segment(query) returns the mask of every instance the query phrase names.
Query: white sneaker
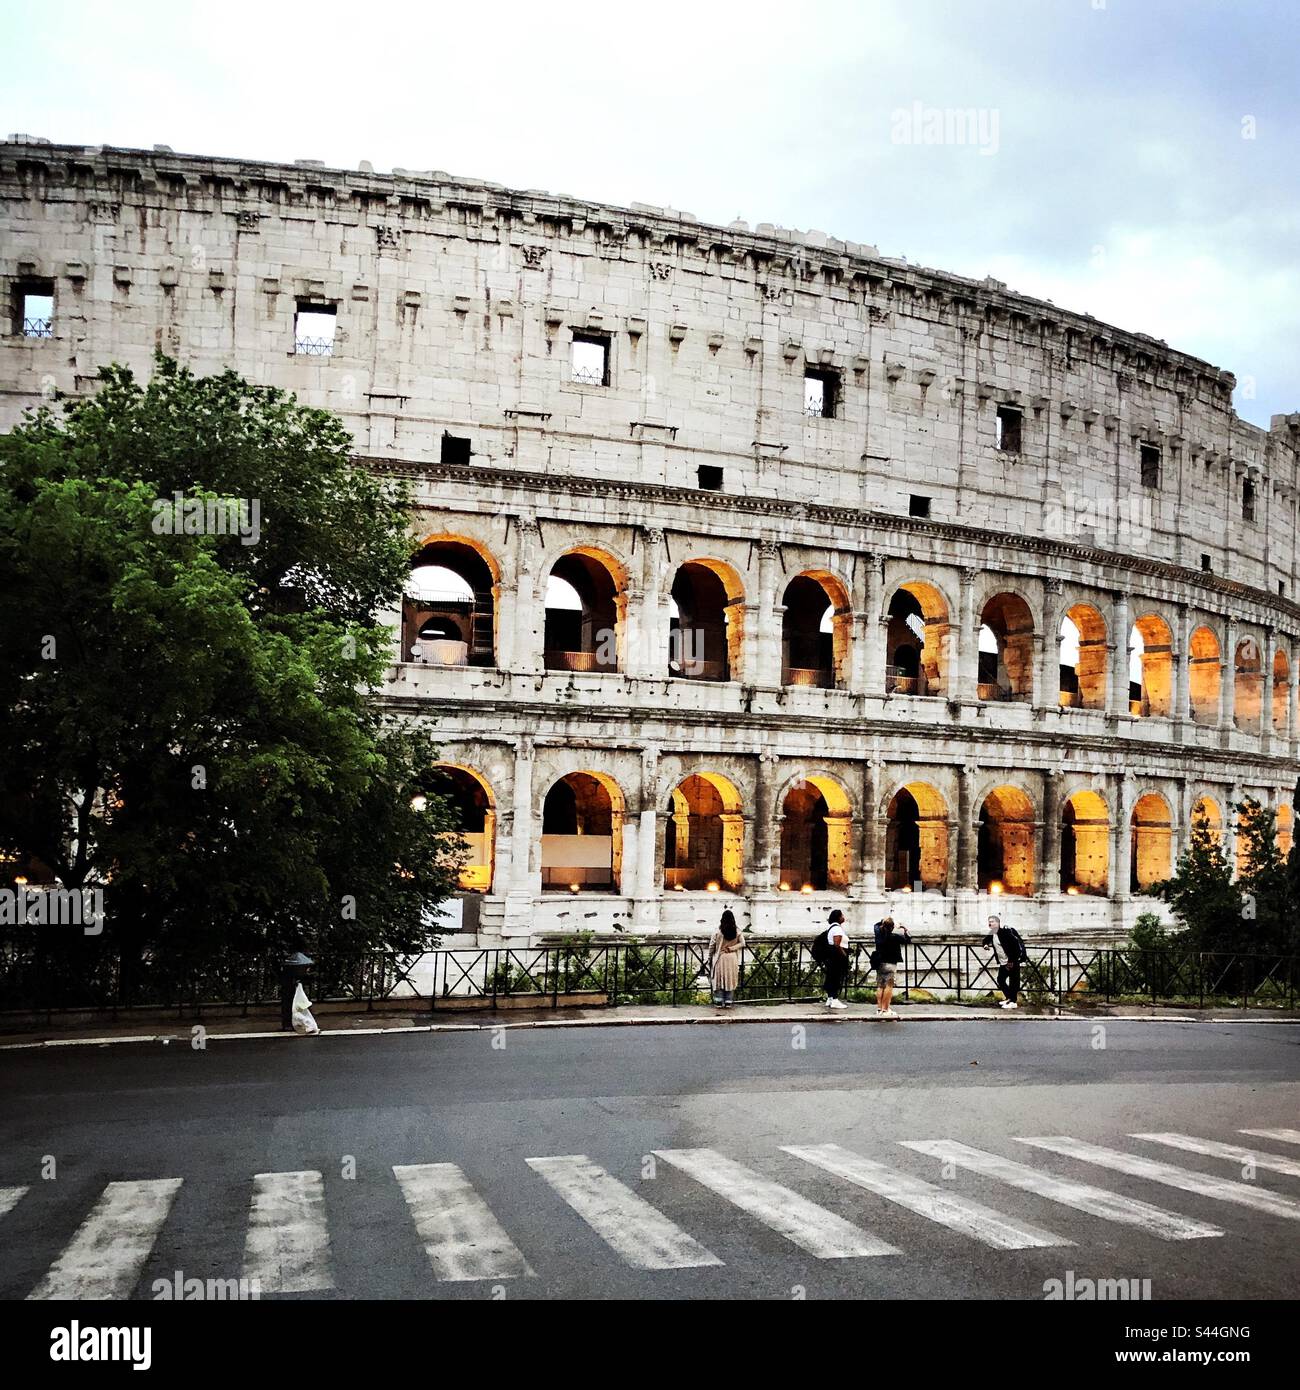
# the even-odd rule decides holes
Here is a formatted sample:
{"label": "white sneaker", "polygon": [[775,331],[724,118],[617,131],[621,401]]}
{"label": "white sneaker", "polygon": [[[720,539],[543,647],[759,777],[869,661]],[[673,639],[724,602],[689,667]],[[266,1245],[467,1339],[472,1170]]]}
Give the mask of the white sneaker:
{"label": "white sneaker", "polygon": [[842,1010],[847,1009],[848,1005],[844,1000],[837,999],[832,1002],[832,1007]]}
{"label": "white sneaker", "polygon": [[1018,1003],[1008,1000],[1001,1003],[1000,1007],[1004,1009],[1014,1009],[1018,1008]]}

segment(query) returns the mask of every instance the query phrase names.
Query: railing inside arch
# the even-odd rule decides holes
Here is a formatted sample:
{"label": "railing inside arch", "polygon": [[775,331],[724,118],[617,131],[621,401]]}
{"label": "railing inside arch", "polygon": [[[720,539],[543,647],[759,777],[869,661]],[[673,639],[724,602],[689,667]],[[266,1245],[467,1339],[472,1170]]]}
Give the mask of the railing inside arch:
{"label": "railing inside arch", "polygon": [[[533,947],[450,949],[404,955],[380,952],[333,954],[321,949],[304,985],[315,1003],[353,1009],[418,1012],[490,1008],[544,1008],[707,1004],[709,1000],[708,949],[705,940],[597,942],[580,937]],[[267,955],[206,964],[138,962],[128,970],[111,954],[0,940],[0,1032],[29,1027],[39,1018],[49,1027],[107,1015],[129,1017],[152,1008],[184,1019],[244,1015],[279,1002],[279,961]],[[1300,959],[1282,955],[1063,945],[1030,949],[1020,977],[1024,1004],[1077,1012],[1115,1002],[1287,1010],[1300,1002]],[[998,963],[990,951],[972,942],[921,942],[908,946],[897,976],[896,997],[915,1002],[990,1004],[998,1001]],[[822,997],[822,968],[810,955],[808,939],[750,939],[742,954],[737,1002],[759,1005],[818,1000]],[[866,942],[852,946],[846,998],[864,1003],[874,997],[875,978]]]}

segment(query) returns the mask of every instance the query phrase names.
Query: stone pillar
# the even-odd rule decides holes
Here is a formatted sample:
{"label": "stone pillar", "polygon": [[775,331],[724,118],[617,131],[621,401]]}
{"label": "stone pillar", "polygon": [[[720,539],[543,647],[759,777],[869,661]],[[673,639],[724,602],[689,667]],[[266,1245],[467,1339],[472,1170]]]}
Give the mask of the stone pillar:
{"label": "stone pillar", "polygon": [[1133,780],[1128,773],[1115,776],[1113,780],[1115,808],[1112,832],[1111,873],[1110,889],[1112,899],[1121,902],[1128,899],[1130,892],[1131,862],[1131,821],[1133,806]]}
{"label": "stone pillar", "polygon": [[771,539],[764,539],[759,546],[759,586],[758,601],[754,615],[754,640],[750,648],[754,655],[754,669],[745,676],[745,683],[767,688],[779,687],[782,682],[782,623],[784,607],[778,603],[775,591],[779,576],[779,554],[777,545]]}
{"label": "stone pillar", "polygon": [[1190,721],[1190,672],[1192,620],[1186,604],[1178,604],[1176,648],[1171,655],[1174,665],[1175,692],[1174,697],[1174,718],[1180,725]]}
{"label": "stone pillar", "polygon": [[649,679],[663,679],[668,676],[669,608],[671,593],[664,593],[663,552],[664,532],[657,528],[646,528],[640,533],[643,545],[642,572],[639,602],[629,601],[629,610],[636,615],[629,631],[635,631],[635,649],[629,652],[628,670],[634,676]]}
{"label": "stone pillar", "polygon": [[1112,717],[1127,716],[1129,712],[1129,671],[1131,626],[1128,596],[1125,592],[1115,592],[1113,596],[1111,620],[1112,625],[1110,698],[1107,711]]}
{"label": "stone pillar", "polygon": [[1260,734],[1260,750],[1265,755],[1270,755],[1274,749],[1273,716],[1273,696],[1274,666],[1277,650],[1277,633],[1274,627],[1268,626],[1265,633],[1262,676]]}
{"label": "stone pillar", "polygon": [[[754,795],[752,816],[753,839],[751,860],[745,866],[745,885],[750,894],[765,894],[772,891],[775,872],[779,872],[779,865],[774,870],[774,823],[776,810],[771,803],[776,757],[770,752],[760,752],[754,761]],[[779,856],[779,840],[776,839],[777,851]]]}
{"label": "stone pillar", "polygon": [[651,745],[641,751],[639,810],[637,834],[636,896],[633,906],[633,922],[638,931],[655,932],[659,926],[659,908],[662,892],[660,871],[658,799],[659,793],[659,748]]}
{"label": "stone pillar", "polygon": [[[1288,677],[1287,718],[1286,725],[1289,756],[1293,762],[1297,760],[1297,737],[1300,730],[1300,717],[1297,712],[1297,707],[1300,702],[1300,665],[1297,664],[1300,654],[1296,640],[1292,637],[1288,642]],[[1300,835],[1300,820],[1294,827],[1296,833]],[[1300,818],[1300,807],[1296,807],[1293,812]]]}
{"label": "stone pillar", "polygon": [[1219,728],[1230,732],[1235,726],[1236,642],[1236,623],[1233,617],[1229,616],[1225,619],[1224,630],[1224,645],[1221,670],[1220,713]]}
{"label": "stone pillar", "polygon": [[527,674],[538,673],[544,669],[543,651],[544,633],[544,596],[539,600],[537,590],[539,580],[537,569],[540,562],[540,534],[537,520],[525,516],[516,523],[515,567],[516,581],[513,661],[515,670]]}
{"label": "stone pillar", "polygon": [[865,650],[863,689],[872,694],[883,694],[886,688],[885,671],[888,659],[887,644],[888,619],[883,610],[883,556],[867,555],[864,623],[863,627]]}
{"label": "stone pillar", "polygon": [[499,670],[508,671],[516,669],[515,660],[519,606],[518,587],[512,579],[504,578],[493,587],[493,596],[495,608],[494,663]]}
{"label": "stone pillar", "polygon": [[873,603],[878,602],[878,594],[873,601],[873,565],[871,555],[866,555],[855,574],[852,593],[850,597],[851,609],[850,617],[851,647],[848,688],[852,693],[860,694],[874,688],[871,684],[875,674],[870,670],[871,646],[871,627],[874,617]]}
{"label": "stone pillar", "polygon": [[510,861],[503,928],[505,936],[526,936],[532,931],[534,895],[540,891],[540,870],[533,867],[534,848],[540,856],[540,833],[532,811],[534,755],[533,738],[526,734],[519,738],[515,752],[511,814]]}
{"label": "stone pillar", "polygon": [[957,629],[957,677],[955,689],[950,690],[948,697],[966,703],[977,702],[978,660],[980,626],[979,617],[976,613],[974,588],[978,572],[974,567],[963,567],[960,572],[960,614]]}
{"label": "stone pillar", "polygon": [[882,791],[882,766],[877,760],[861,764],[861,839],[859,871],[857,877],[858,897],[879,893],[884,888],[881,867],[884,841],[877,803]]}
{"label": "stone pillar", "polygon": [[1044,710],[1060,708],[1060,644],[1059,631],[1061,620],[1060,606],[1061,582],[1053,577],[1044,581],[1044,593],[1041,630],[1034,635],[1037,646],[1034,706]]}
{"label": "stone pillar", "polygon": [[1041,847],[1037,887],[1039,895],[1060,893],[1061,884],[1061,831],[1062,827],[1061,782],[1058,772],[1048,768],[1043,774]]}
{"label": "stone pillar", "polygon": [[974,804],[974,783],[979,770],[974,764],[967,764],[960,769],[957,820],[956,871],[955,886],[958,891],[978,891],[977,855],[978,851],[978,830],[977,819],[978,809]]}

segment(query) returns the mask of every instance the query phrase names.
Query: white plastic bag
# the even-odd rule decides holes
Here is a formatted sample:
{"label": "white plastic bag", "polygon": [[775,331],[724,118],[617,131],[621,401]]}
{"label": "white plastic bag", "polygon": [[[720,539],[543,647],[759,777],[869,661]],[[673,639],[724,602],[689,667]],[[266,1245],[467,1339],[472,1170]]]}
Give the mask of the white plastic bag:
{"label": "white plastic bag", "polygon": [[306,1035],[316,1035],[320,1030],[310,1010],[311,1002],[306,995],[303,985],[300,981],[296,987],[292,1003],[292,1024],[295,1032]]}

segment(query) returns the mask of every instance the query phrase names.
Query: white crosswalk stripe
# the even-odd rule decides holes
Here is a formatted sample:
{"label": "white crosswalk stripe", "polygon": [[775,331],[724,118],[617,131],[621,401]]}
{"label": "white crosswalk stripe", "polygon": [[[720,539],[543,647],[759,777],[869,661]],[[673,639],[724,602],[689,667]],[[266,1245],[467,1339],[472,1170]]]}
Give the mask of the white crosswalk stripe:
{"label": "white crosswalk stripe", "polygon": [[463,1281],[512,1278],[533,1274],[529,1265],[459,1167],[451,1162],[419,1165],[394,1165],[394,1171],[437,1279],[444,1281]]}
{"label": "white crosswalk stripe", "polygon": [[1130,1137],[1212,1157],[1224,1159],[1242,1166],[1250,1164],[1255,1168],[1291,1176],[1300,1176],[1300,1160],[1225,1143],[1201,1139],[1183,1134],[1170,1132],[1132,1134]]}
{"label": "white crosswalk stripe", "polygon": [[117,1181],[107,1184],[97,1203],[29,1298],[40,1300],[103,1300],[129,1297],[182,1184],[181,1178],[138,1181]]}
{"label": "white crosswalk stripe", "polygon": [[243,1275],[264,1294],[319,1291],[332,1288],[323,1180],[319,1171],[301,1171],[256,1174],[245,1246]]}
{"label": "white crosswalk stripe", "polygon": [[1277,1129],[1242,1129],[1240,1133],[1255,1137],[1263,1138],[1280,1142],[1300,1145],[1300,1130],[1285,1128]]}
{"label": "white crosswalk stripe", "polygon": [[1080,1182],[1061,1178],[1028,1165],[954,1141],[902,1141],[905,1147],[971,1170],[1079,1211],[1110,1221],[1138,1228],[1159,1239],[1176,1240],[1218,1237],[1225,1233],[1219,1227],[1185,1217],[1156,1206]]}
{"label": "white crosswalk stripe", "polygon": [[721,1260],[632,1190],[583,1155],[530,1158],[526,1160],[606,1243],[632,1266],[645,1269],[671,1269],[722,1265]]}
{"label": "white crosswalk stripe", "polygon": [[1034,1226],[1019,1223],[978,1202],[947,1191],[904,1172],[876,1163],[834,1144],[807,1147],[783,1146],[785,1151],[941,1225],[996,1248],[1015,1249],[1071,1245],[1071,1241]]}
{"label": "white crosswalk stripe", "polygon": [[818,1259],[861,1257],[900,1254],[898,1250],[798,1194],[711,1149],[655,1150],[656,1155]]}
{"label": "white crosswalk stripe", "polygon": [[0,1188],[0,1217],[4,1216],[19,1202],[29,1189],[24,1186],[10,1187]]}
{"label": "white crosswalk stripe", "polygon": [[1147,1179],[1213,1199],[1231,1202],[1271,1215],[1300,1220],[1300,1202],[1254,1185],[1221,1178],[1062,1136],[1019,1138],[1019,1142],[1136,1177]]}

